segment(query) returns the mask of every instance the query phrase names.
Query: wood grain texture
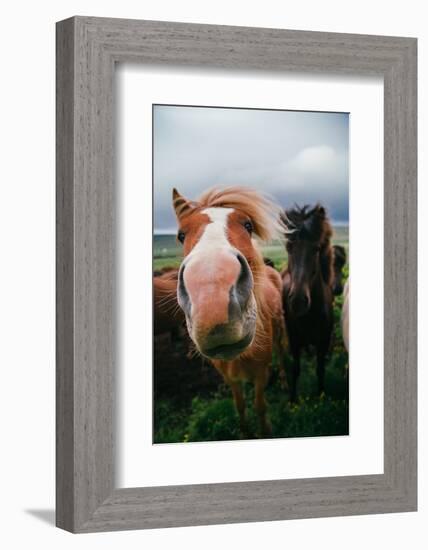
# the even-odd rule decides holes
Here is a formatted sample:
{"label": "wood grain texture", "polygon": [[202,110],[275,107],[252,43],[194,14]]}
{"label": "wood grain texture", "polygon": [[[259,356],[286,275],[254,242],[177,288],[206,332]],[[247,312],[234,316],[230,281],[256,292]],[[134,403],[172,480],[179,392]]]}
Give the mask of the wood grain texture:
{"label": "wood grain texture", "polygon": [[[72,532],[81,532],[241,522],[417,510],[416,352],[416,210],[416,39],[407,38],[325,33],[143,21],[76,17],[57,24],[57,525]],[[334,72],[340,74],[383,75],[385,94],[385,187],[384,282],[385,302],[384,325],[385,344],[384,437],[385,463],[383,475],[124,489],[114,489],[115,425],[114,419],[115,315],[115,203],[113,109],[114,95],[114,66],[116,62],[203,67],[249,71]]]}
{"label": "wood grain texture", "polygon": [[59,24],[56,40],[57,69],[56,78],[57,105],[56,112],[56,289],[56,466],[56,521],[58,526],[71,531],[74,527],[74,439],[73,434],[74,412],[74,351],[73,347],[74,321],[73,301],[74,291],[73,269],[74,263],[74,244],[73,240],[74,212],[73,208],[74,200],[73,169],[74,155],[74,23]]}

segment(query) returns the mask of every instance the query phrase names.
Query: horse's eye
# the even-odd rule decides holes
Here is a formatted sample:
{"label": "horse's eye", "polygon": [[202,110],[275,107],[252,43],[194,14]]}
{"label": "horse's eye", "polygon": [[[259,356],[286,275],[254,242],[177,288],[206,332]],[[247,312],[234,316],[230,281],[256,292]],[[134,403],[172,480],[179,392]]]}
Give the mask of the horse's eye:
{"label": "horse's eye", "polygon": [[177,239],[182,243],[183,243],[185,239],[185,235],[184,232],[180,231],[179,231],[177,235]]}
{"label": "horse's eye", "polygon": [[252,225],[251,221],[247,221],[244,223],[244,227],[248,232],[251,235],[253,231],[253,223]]}

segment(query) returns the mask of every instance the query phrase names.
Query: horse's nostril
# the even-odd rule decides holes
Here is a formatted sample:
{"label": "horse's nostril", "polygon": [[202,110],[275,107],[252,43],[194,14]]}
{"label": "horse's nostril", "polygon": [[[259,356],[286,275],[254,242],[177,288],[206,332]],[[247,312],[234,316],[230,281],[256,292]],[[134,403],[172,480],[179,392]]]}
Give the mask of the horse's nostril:
{"label": "horse's nostril", "polygon": [[307,293],[301,292],[296,293],[289,293],[289,297],[291,308],[296,314],[300,315],[306,313],[310,307],[310,299]]}
{"label": "horse's nostril", "polygon": [[247,262],[243,255],[239,253],[237,253],[236,256],[241,266],[241,273],[247,270],[248,266]]}
{"label": "horse's nostril", "polygon": [[179,284],[179,288],[180,290],[184,290],[185,289],[184,280],[184,272],[185,266],[186,265],[182,264],[179,270],[179,276],[178,274]]}
{"label": "horse's nostril", "polygon": [[239,303],[241,307],[245,306],[251,293],[253,282],[252,274],[249,265],[247,261],[243,255],[237,252],[237,258],[241,266],[240,272],[235,286],[236,294]]}
{"label": "horse's nostril", "polygon": [[179,271],[178,280],[177,295],[178,303],[185,313],[188,313],[190,306],[190,299],[185,285],[184,278],[184,274],[185,266],[183,263]]}

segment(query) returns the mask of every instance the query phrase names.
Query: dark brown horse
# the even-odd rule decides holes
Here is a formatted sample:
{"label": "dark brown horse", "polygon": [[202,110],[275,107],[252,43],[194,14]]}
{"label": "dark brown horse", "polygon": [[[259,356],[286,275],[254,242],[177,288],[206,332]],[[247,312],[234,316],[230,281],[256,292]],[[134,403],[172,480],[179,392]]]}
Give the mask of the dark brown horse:
{"label": "dark brown horse", "polygon": [[333,292],[334,296],[340,296],[343,292],[343,267],[345,266],[347,257],[345,248],[340,245],[333,245],[333,267],[334,271],[333,282]]}
{"label": "dark brown horse", "polygon": [[319,393],[324,392],[324,380],[326,356],[329,350],[333,326],[333,252],[331,244],[332,228],[324,208],[318,204],[311,209],[307,206],[291,209],[284,212],[283,221],[286,227],[286,246],[288,253],[288,266],[282,274],[283,282],[283,305],[290,349],[293,359],[290,375],[290,400],[295,401],[297,397],[297,384],[300,372],[300,363],[301,351],[309,346],[313,346],[316,350],[318,386]]}

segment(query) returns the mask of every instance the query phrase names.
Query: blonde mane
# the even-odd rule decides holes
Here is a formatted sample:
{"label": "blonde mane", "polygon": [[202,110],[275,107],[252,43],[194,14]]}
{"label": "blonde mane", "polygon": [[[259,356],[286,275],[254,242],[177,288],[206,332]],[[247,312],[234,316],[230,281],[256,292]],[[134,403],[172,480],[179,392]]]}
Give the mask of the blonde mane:
{"label": "blonde mane", "polygon": [[202,207],[222,207],[238,209],[246,213],[251,220],[254,227],[254,233],[263,241],[269,241],[275,239],[282,239],[284,234],[284,227],[280,217],[281,209],[279,205],[275,204],[274,200],[267,195],[248,187],[234,186],[223,188],[212,188],[204,192],[197,200],[198,205]]}

